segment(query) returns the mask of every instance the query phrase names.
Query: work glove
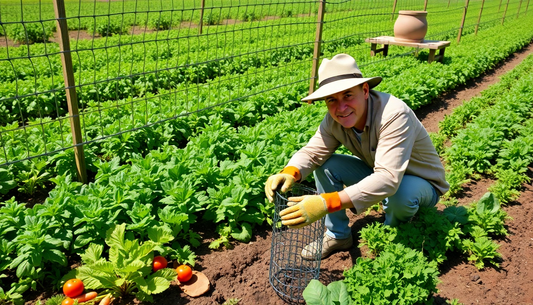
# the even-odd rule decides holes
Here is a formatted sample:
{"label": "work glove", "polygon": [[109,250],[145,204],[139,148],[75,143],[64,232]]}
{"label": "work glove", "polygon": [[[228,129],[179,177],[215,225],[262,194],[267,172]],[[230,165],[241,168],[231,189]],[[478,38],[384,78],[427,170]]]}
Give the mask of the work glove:
{"label": "work glove", "polygon": [[267,197],[270,202],[273,202],[274,191],[281,185],[281,192],[285,192],[297,181],[301,178],[300,172],[297,168],[292,166],[288,166],[282,170],[279,174],[272,175],[267,179],[265,187],[265,192]]}
{"label": "work glove", "polygon": [[341,210],[341,201],[338,192],[334,192],[330,193],[326,193],[319,195],[308,195],[297,197],[292,197],[288,198],[288,203],[289,207],[284,209],[280,213],[282,224],[294,229],[306,226],[320,219],[329,213],[335,212]]}

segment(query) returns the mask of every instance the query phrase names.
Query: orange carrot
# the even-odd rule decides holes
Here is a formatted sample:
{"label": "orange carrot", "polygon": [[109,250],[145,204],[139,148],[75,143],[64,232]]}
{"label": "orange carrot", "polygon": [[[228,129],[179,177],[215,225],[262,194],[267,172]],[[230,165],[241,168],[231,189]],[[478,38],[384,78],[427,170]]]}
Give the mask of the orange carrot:
{"label": "orange carrot", "polygon": [[93,291],[94,292],[89,292],[80,296],[75,298],[79,303],[88,301],[94,299],[98,295],[97,292]]}
{"label": "orange carrot", "polygon": [[110,295],[105,296],[100,302],[99,305],[109,305],[111,303],[111,299]]}

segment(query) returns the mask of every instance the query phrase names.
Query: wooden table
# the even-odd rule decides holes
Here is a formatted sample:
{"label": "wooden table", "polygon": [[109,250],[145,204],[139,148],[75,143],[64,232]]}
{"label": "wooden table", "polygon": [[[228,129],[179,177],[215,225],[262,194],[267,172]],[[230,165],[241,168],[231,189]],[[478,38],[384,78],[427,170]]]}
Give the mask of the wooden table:
{"label": "wooden table", "polygon": [[[380,36],[373,38],[368,38],[364,41],[371,44],[371,56],[374,56],[378,53],[383,52],[384,57],[388,55],[388,49],[389,45],[396,45],[400,46],[413,47],[417,48],[415,52],[415,56],[417,56],[419,49],[423,49],[426,48],[430,50],[428,60],[428,64],[436,60],[437,61],[442,62],[444,56],[445,48],[450,45],[450,41],[424,40],[421,42],[413,42],[397,41],[394,37],[390,36]],[[377,44],[382,44],[384,47],[377,49]],[[440,50],[438,54],[435,54],[437,50]]]}

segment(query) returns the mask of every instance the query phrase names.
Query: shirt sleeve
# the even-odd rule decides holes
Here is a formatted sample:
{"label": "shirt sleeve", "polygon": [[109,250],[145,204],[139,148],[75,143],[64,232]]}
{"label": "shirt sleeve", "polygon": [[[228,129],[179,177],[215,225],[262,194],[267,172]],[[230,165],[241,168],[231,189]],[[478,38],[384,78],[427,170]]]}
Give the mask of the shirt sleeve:
{"label": "shirt sleeve", "polygon": [[383,125],[380,127],[378,140],[376,149],[373,173],[356,184],[345,188],[346,193],[348,194],[358,214],[382,200],[395,194],[406,170],[409,164],[411,154],[416,137],[416,127],[411,116],[404,111],[396,113],[389,118],[383,120]]}
{"label": "shirt sleeve", "polygon": [[288,166],[294,166],[299,169],[303,180],[318,167],[325,163],[325,162],[337,149],[341,144],[332,134],[327,127],[327,115],[321,123],[314,135],[307,144],[293,155],[287,165]]}

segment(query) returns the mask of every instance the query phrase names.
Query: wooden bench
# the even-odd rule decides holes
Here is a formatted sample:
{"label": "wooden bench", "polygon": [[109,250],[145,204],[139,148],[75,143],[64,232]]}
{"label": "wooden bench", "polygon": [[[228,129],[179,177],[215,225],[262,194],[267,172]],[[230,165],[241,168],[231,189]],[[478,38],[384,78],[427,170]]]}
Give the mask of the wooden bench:
{"label": "wooden bench", "polygon": [[[450,41],[424,40],[421,42],[414,42],[396,41],[394,37],[390,36],[381,36],[373,38],[368,38],[364,41],[371,44],[371,56],[374,56],[378,53],[382,52],[385,57],[388,55],[388,49],[389,45],[394,45],[410,47],[416,47],[415,56],[418,56],[418,50],[426,48],[430,50],[428,60],[428,64],[436,60],[437,61],[442,62],[444,56],[445,48],[450,45]],[[382,44],[384,47],[377,49],[377,44]],[[440,50],[438,54],[435,54],[437,50]]]}

